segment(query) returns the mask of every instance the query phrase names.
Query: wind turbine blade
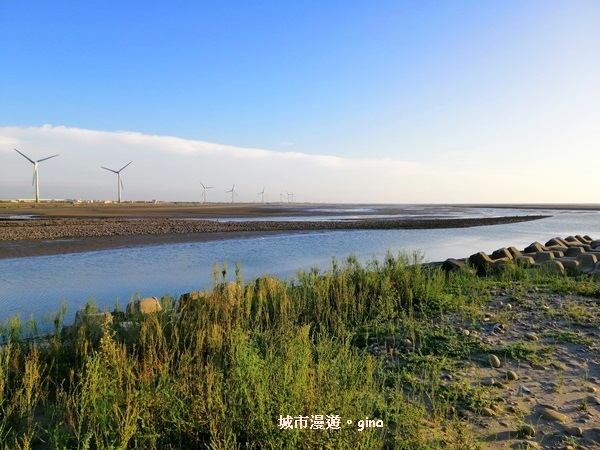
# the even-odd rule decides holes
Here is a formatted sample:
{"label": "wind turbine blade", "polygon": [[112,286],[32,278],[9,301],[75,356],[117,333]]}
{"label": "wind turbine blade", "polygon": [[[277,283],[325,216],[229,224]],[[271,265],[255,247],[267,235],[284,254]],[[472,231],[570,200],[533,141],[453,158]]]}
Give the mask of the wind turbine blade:
{"label": "wind turbine blade", "polygon": [[25,158],[31,162],[33,164],[35,164],[35,161],[34,161],[24,154],[18,150],[14,148],[15,151],[20,154]]}
{"label": "wind turbine blade", "polygon": [[114,173],[118,173],[118,172],[112,169],[110,169],[102,166],[100,167],[106,170],[110,171]]}
{"label": "wind turbine blade", "polygon": [[130,161],[130,162],[121,168],[118,172],[122,171],[123,170],[133,162],[134,161]]}
{"label": "wind turbine blade", "polygon": [[36,185],[35,184],[37,174],[38,170],[37,164],[35,162],[34,164],[33,175],[32,182],[32,186]]}
{"label": "wind turbine blade", "polygon": [[119,177],[119,181],[122,191],[124,188],[123,183],[121,177]]}
{"label": "wind turbine blade", "polygon": [[200,181],[201,186],[202,184],[203,189],[206,189],[206,186]]}
{"label": "wind turbine blade", "polygon": [[52,158],[59,156],[59,154],[57,154],[55,155],[41,159],[40,159],[37,161],[38,163]]}

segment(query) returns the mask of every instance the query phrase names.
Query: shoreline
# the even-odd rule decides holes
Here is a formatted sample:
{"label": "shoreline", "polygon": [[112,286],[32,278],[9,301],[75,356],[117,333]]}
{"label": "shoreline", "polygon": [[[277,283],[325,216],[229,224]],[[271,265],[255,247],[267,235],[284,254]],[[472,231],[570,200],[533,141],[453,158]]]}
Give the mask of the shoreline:
{"label": "shoreline", "polygon": [[488,218],[440,219],[362,219],[347,221],[244,221],[222,222],[211,220],[187,220],[151,217],[142,219],[89,217],[90,218],[45,218],[29,220],[17,219],[8,219],[0,220],[0,259],[88,252],[111,249],[163,245],[190,242],[204,242],[218,240],[250,238],[278,234],[352,230],[384,230],[461,228],[504,224],[543,219],[550,216],[535,216],[531,215]]}

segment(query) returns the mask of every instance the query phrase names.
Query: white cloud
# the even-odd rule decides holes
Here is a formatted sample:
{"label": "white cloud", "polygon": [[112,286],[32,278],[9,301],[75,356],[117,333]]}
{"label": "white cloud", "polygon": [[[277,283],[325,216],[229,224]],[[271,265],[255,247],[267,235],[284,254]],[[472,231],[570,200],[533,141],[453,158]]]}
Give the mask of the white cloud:
{"label": "white cloud", "polygon": [[515,164],[518,153],[528,154],[526,149],[515,148],[511,157],[499,147],[491,152],[462,151],[451,148],[448,153],[424,162],[410,162],[392,158],[348,158],[332,155],[315,155],[298,152],[280,152],[263,149],[245,148],[167,136],[150,135],[126,131],[109,132],[58,126],[45,125],[41,127],[0,127],[0,198],[32,198],[31,166],[12,150],[14,146],[35,160],[59,152],[60,157],[40,164],[40,183],[43,198],[84,198],[103,199],[116,197],[116,180],[99,166],[119,168],[131,161],[135,161],[123,173],[124,190],[123,195],[125,200],[147,200],[200,201],[202,192],[199,181],[214,187],[209,193],[209,201],[230,202],[230,195],[226,193],[235,182],[240,202],[256,202],[261,199],[257,194],[265,186],[266,200],[276,202],[287,192],[294,192],[295,200],[313,202],[431,203],[489,202],[595,202],[593,181],[584,177],[577,180],[577,189],[571,189],[573,182],[561,178],[559,173],[548,173],[552,167],[548,161],[541,165],[545,170],[535,170],[530,163],[532,158],[522,158],[524,165]]}

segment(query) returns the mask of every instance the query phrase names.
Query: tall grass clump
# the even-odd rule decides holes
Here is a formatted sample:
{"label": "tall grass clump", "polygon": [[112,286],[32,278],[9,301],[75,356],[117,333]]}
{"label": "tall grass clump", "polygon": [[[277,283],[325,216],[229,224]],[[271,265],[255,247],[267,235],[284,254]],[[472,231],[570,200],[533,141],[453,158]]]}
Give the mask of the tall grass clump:
{"label": "tall grass clump", "polygon": [[[459,313],[463,321],[480,313],[493,283],[536,282],[518,268],[492,278],[479,278],[467,271],[449,274],[423,263],[419,254],[387,255],[381,262],[374,260],[361,264],[355,257],[333,262],[330,270],[301,271],[293,282],[264,276],[245,285],[239,264],[235,269],[236,282],[227,282],[228,266],[215,266],[213,287],[181,299],[162,298],[163,311],[144,315],[115,311],[108,322],[94,304],[90,302],[77,326],[64,327],[65,308],[54,317],[55,332],[46,336],[35,335],[35,324],[12,319],[0,329],[0,440],[7,448],[88,449],[373,449],[427,449],[448,447],[450,441],[462,448],[475,448],[475,440],[455,416],[453,405],[459,401],[478,409],[492,401],[469,386],[457,384],[449,387],[440,381],[440,375],[453,369],[456,358],[468,358],[471,352],[482,350],[473,338],[455,333],[452,320]],[[447,435],[433,425],[446,422]],[[372,427],[360,427],[358,422],[371,423]],[[412,350],[399,354],[400,346]],[[588,282],[586,290],[598,289]]]}

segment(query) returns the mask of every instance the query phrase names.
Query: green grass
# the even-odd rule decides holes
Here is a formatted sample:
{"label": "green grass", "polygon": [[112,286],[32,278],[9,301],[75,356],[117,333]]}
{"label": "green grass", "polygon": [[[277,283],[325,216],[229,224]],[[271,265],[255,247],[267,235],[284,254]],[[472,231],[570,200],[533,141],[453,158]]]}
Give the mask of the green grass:
{"label": "green grass", "polygon": [[[55,334],[37,339],[35,323],[11,319],[0,330],[4,345],[0,346],[0,439],[8,448],[91,449],[390,449],[481,448],[469,425],[456,416],[457,406],[476,411],[496,404],[494,389],[462,382],[444,383],[441,376],[465,368],[474,356],[491,351],[477,339],[456,331],[456,322],[470,327],[482,317],[482,307],[491,299],[490,289],[512,285],[518,293],[543,282],[518,268],[482,279],[467,272],[447,274],[420,264],[419,255],[388,255],[382,262],[372,261],[362,266],[353,256],[342,263],[334,261],[330,270],[301,272],[293,283],[266,277],[244,285],[240,265],[235,268],[237,284],[222,286],[229,268],[215,266],[214,285],[205,296],[182,307],[179,301],[164,296],[162,313],[135,317],[136,323],[124,326],[131,319],[115,313],[113,324],[100,327],[90,321],[78,329],[62,330],[65,308],[55,317]],[[539,362],[546,357],[545,350],[526,344],[516,344],[502,349],[502,357]],[[305,420],[306,428],[281,429],[280,421],[289,416],[300,423]],[[359,429],[358,420],[380,420],[383,426]],[[598,289],[586,280],[580,289],[575,281],[572,291]],[[332,419],[340,418],[339,429],[331,429]],[[573,335],[562,334],[555,339],[575,339]],[[407,338],[414,345],[408,351],[403,344]],[[98,310],[90,303],[88,315]],[[377,344],[379,353],[367,351]]]}

